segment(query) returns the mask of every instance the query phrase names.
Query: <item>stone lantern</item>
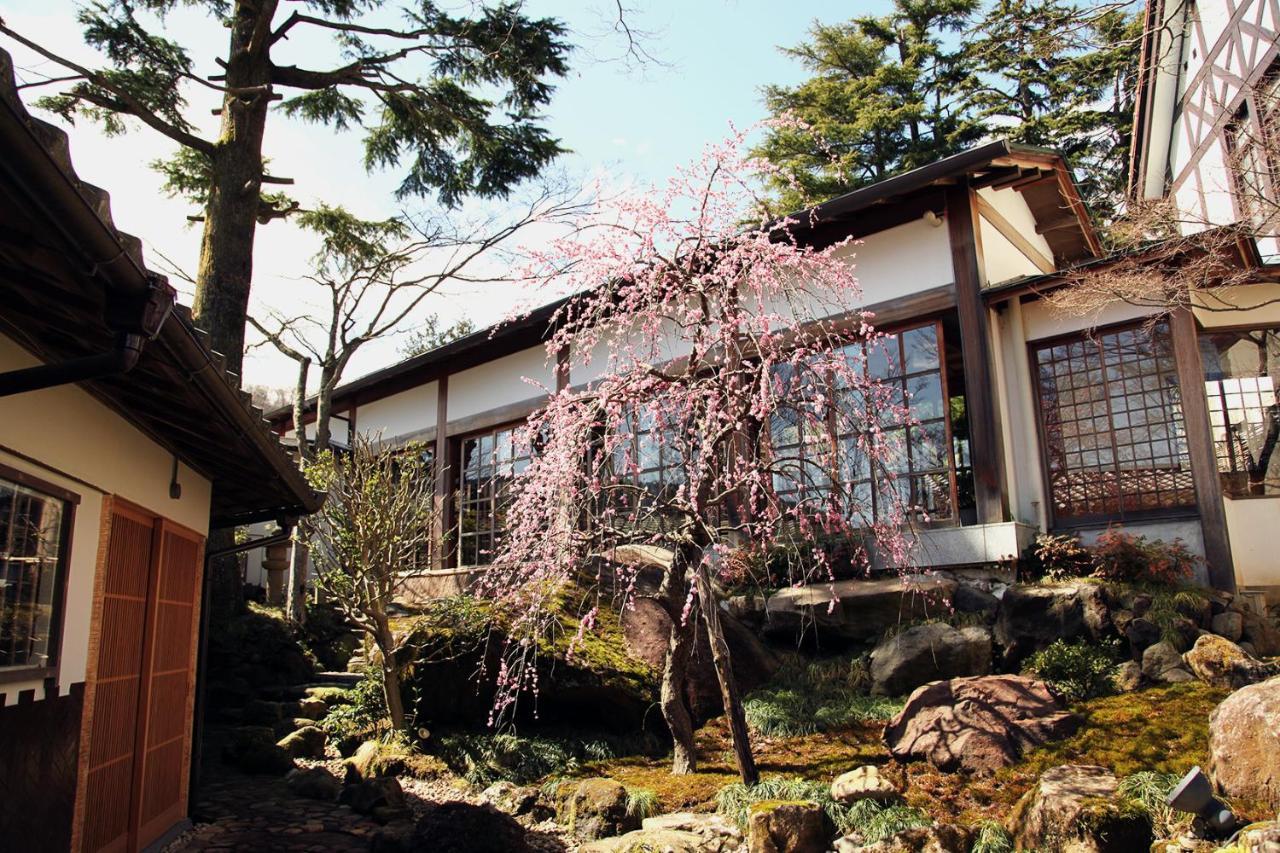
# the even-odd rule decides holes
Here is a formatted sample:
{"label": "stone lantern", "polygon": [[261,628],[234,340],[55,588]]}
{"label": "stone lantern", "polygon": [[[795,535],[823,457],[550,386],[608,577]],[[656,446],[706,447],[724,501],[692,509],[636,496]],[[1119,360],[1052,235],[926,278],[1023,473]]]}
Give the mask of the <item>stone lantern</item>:
{"label": "stone lantern", "polygon": [[267,571],[267,603],[274,605],[281,605],[284,601],[284,591],[285,573],[289,564],[290,543],[283,542],[269,545],[265,549],[265,555],[261,565]]}

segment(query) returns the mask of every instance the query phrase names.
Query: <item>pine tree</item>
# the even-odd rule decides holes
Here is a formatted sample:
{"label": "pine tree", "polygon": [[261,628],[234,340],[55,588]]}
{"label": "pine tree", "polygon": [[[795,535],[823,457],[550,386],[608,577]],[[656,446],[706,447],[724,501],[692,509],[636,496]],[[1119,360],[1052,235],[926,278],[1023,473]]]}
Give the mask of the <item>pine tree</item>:
{"label": "pine tree", "polygon": [[789,115],[801,120],[806,127],[785,124],[771,130],[756,152],[781,168],[775,184],[780,212],[792,210],[946,156],[976,139],[980,129],[959,109],[953,94],[964,75],[961,49],[946,46],[977,7],[977,0],[896,0],[893,13],[882,17],[860,17],[841,25],[813,24],[808,42],[785,50],[814,75],[796,87],[766,87],[765,102],[773,117]]}
{"label": "pine tree", "polygon": [[[203,232],[193,311],[233,373],[240,373],[257,226],[290,214],[299,206],[283,194],[263,191],[292,181],[265,174],[262,148],[270,125],[289,117],[338,129],[363,131],[365,169],[401,168],[400,197],[434,195],[448,207],[468,196],[502,197],[516,184],[540,172],[562,149],[542,125],[538,111],[552,95],[551,79],[567,73],[565,29],[556,19],[527,17],[518,2],[499,3],[455,16],[429,0],[411,0],[401,9],[389,0],[314,0],[288,5],[275,0],[96,0],[77,13],[85,41],[105,56],[100,68],[81,66],[0,23],[0,32],[71,71],[71,76],[49,81],[62,89],[36,103],[70,120],[95,120],[107,134],[120,134],[139,123],[177,143],[177,155],[161,165],[171,190],[189,196],[202,206]],[[164,17],[180,6],[200,8],[207,13],[207,38],[189,46],[164,37]],[[187,97],[195,89],[214,90],[222,99],[218,137],[204,139],[190,120]],[[286,51],[293,36],[306,43],[310,57],[317,39],[329,40],[339,60],[318,69],[289,64],[299,51]],[[226,45],[216,75],[197,70],[196,52],[219,42]]]}

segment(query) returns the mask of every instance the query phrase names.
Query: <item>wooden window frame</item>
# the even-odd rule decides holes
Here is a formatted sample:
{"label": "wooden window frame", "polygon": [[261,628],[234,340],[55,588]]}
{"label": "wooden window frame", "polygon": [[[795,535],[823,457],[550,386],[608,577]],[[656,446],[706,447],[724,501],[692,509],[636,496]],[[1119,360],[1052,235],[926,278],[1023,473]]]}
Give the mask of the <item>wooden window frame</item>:
{"label": "wooden window frame", "polygon": [[[1199,514],[1195,485],[1189,486],[1193,496],[1188,503],[1176,506],[1129,510],[1124,509],[1124,496],[1116,493],[1122,507],[1116,512],[1064,515],[1057,512],[1052,480],[1048,436],[1040,377],[1040,361],[1038,355],[1041,350],[1061,344],[1084,341],[1101,348],[1101,336],[1142,328],[1146,320],[1127,321],[1027,342],[1027,356],[1034,386],[1037,434],[1042,470],[1042,480],[1046,495],[1048,524],[1051,530],[1071,530],[1115,523],[1140,522],[1197,518]],[[1185,469],[1188,476],[1194,476],[1191,458],[1191,443],[1194,439],[1186,428],[1185,405],[1181,393],[1178,400],[1187,447]],[[1119,466],[1114,436],[1116,430],[1110,404],[1110,395],[1106,397],[1113,457],[1112,466]],[[1166,320],[1171,351],[1170,358],[1174,363],[1173,371],[1176,376],[1176,356],[1173,351],[1175,334],[1171,321]],[[1105,359],[1102,363],[1105,383],[1105,366]]]}
{"label": "wooden window frame", "polygon": [[[513,432],[527,423],[527,419],[519,419],[448,437],[449,458],[456,473],[448,478],[450,486],[449,498],[446,503],[449,509],[446,530],[452,531],[451,542],[440,545],[445,554],[445,563],[452,569],[471,569],[482,570],[491,563],[492,559],[482,562],[464,564],[462,560],[464,535],[461,528],[463,512],[463,490],[462,485],[466,467],[462,464],[463,448],[467,441],[506,432]],[[492,506],[488,536],[492,537],[490,549],[496,545],[498,535],[503,531],[495,525],[497,493],[491,498]],[[479,537],[481,533],[470,534]]]}
{"label": "wooden window frame", "polygon": [[66,589],[69,579],[75,516],[82,498],[79,494],[22,471],[0,463],[0,479],[4,479],[62,502],[63,510],[59,534],[59,554],[54,576],[54,587],[49,630],[49,641],[46,664],[38,667],[25,666],[0,668],[0,684],[40,680],[56,682],[60,671],[66,610]]}
{"label": "wooden window frame", "polygon": [[[1214,438],[1212,432],[1214,426],[1210,421],[1210,433],[1208,440],[1211,450],[1215,476],[1218,477],[1222,490],[1222,498],[1230,500],[1273,500],[1280,499],[1280,489],[1271,494],[1262,493],[1230,494],[1226,488],[1225,475],[1241,471],[1224,471],[1221,466],[1221,458],[1218,452],[1218,443]],[[1208,328],[1202,330],[1199,337],[1203,337],[1244,332],[1273,332],[1280,338],[1280,324],[1253,323],[1255,324],[1237,324],[1229,326]],[[1210,398],[1209,383],[1219,383],[1224,380],[1212,380],[1204,378],[1204,388],[1206,403]],[[1280,385],[1275,390],[1278,402],[1280,400]]]}

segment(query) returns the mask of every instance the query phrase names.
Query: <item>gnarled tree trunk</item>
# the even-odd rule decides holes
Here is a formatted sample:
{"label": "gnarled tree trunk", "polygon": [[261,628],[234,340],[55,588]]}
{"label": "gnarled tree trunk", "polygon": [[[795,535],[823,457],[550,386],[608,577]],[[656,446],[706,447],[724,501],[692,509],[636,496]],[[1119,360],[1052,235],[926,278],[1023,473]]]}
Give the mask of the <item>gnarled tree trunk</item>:
{"label": "gnarled tree trunk", "polygon": [[714,551],[707,551],[707,560],[698,560],[694,573],[701,614],[708,633],[713,662],[720,688],[725,713],[728,720],[735,759],[742,782],[748,786],[758,783],[759,776],[751,749],[742,700],[733,672],[731,654],[723,630],[708,563],[718,558]]}
{"label": "gnarled tree trunk", "polygon": [[697,767],[697,759],[692,718],[686,699],[686,685],[688,666],[695,634],[694,619],[682,620],[682,612],[688,588],[682,572],[678,575],[675,567],[669,567],[664,578],[661,601],[671,621],[667,651],[665,655],[661,681],[660,704],[662,715],[673,737],[673,774],[680,775],[694,772]]}

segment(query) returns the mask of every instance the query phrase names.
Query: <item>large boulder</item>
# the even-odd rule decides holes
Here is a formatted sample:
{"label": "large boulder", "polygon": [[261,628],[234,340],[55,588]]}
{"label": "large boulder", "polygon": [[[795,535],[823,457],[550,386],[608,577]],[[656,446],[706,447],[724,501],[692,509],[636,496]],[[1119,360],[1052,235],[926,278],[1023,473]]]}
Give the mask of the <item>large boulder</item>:
{"label": "large boulder", "polygon": [[579,853],[636,853],[641,850],[647,853],[737,853],[743,846],[743,835],[734,823],[717,814],[674,813],[645,819],[642,828],[617,837],[590,842],[579,847]]}
{"label": "large boulder", "polygon": [[1212,632],[1233,642],[1237,642],[1242,638],[1243,630],[1243,619],[1241,613],[1234,611],[1224,611],[1213,616],[1211,620],[1211,628]]}
{"label": "large boulder", "polygon": [[1016,761],[1026,750],[1072,734],[1079,724],[1042,681],[1018,675],[995,675],[939,681],[917,689],[908,699],[903,709],[885,728],[884,739],[894,757],[901,761],[925,760],[942,771],[963,770],[987,774]]}
{"label": "large boulder", "polygon": [[994,619],[998,611],[999,605],[999,599],[992,593],[967,583],[960,583],[953,594],[951,602],[957,612],[978,614],[987,620]]}
{"label": "large boulder", "polygon": [[1268,803],[1271,809],[1280,808],[1280,676],[1256,684],[1244,687],[1224,699],[1209,716],[1209,773],[1218,791],[1227,796]]}
{"label": "large boulder", "polygon": [[506,780],[501,780],[483,791],[482,797],[503,812],[517,816],[533,814],[536,819],[540,820],[551,816],[553,811],[544,805],[539,788],[532,786],[518,786]]}
{"label": "large boulder", "polygon": [[344,786],[326,767],[318,767],[292,769],[285,777],[286,784],[291,792],[300,797],[327,802],[335,802]]}
{"label": "large boulder", "polygon": [[1280,666],[1264,663],[1251,657],[1237,645],[1224,637],[1208,634],[1199,637],[1192,649],[1184,655],[1184,660],[1191,671],[1197,678],[1214,686],[1230,689],[1236,689],[1259,682],[1280,673]]}
{"label": "large boulder", "polygon": [[277,746],[292,758],[322,759],[325,755],[325,747],[327,740],[327,732],[313,725],[308,725],[300,728],[278,741]]}
{"label": "large boulder", "polygon": [[972,831],[966,827],[954,824],[938,824],[931,826],[906,829],[878,842],[863,845],[856,834],[838,839],[832,847],[838,853],[970,853],[973,837]]}
{"label": "large boulder", "polygon": [[930,623],[907,628],[880,642],[870,655],[871,692],[876,695],[901,696],[924,684],[944,679],[988,674],[991,670],[992,645],[990,631],[982,627],[957,628],[944,623]]}
{"label": "large boulder", "polygon": [[1228,849],[1242,853],[1280,853],[1280,819],[1272,821],[1266,821],[1248,825],[1240,832],[1233,847]]}
{"label": "large boulder", "polygon": [[824,853],[833,834],[830,820],[820,805],[805,801],[762,801],[750,806],[748,822],[748,853]]}
{"label": "large boulder", "polygon": [[936,575],[923,574],[900,577],[845,580],[784,589],[769,598],[767,604],[767,631],[794,636],[812,631],[854,641],[871,641],[883,635],[888,629],[936,614],[953,595],[957,587],[956,580]]}
{"label": "large boulder", "polygon": [[337,798],[339,804],[348,806],[355,812],[385,821],[407,816],[408,812],[406,799],[398,780],[393,777],[360,780],[345,785]]}
{"label": "large boulder", "polygon": [[1069,850],[1073,853],[1128,853],[1148,850],[1153,840],[1152,826],[1148,812],[1117,796],[1118,782],[1113,772],[1102,767],[1085,765],[1068,765],[1052,768],[1043,774],[1035,787],[1024,795],[1010,816],[1006,828],[1012,833],[1018,850]]}
{"label": "large boulder", "polygon": [[1258,656],[1263,657],[1280,656],[1280,626],[1275,618],[1249,610],[1243,610],[1242,615],[1242,638],[1252,644]]}
{"label": "large boulder", "polygon": [[277,744],[275,733],[270,727],[260,726],[242,726],[232,731],[223,748],[223,760],[246,773],[258,774],[282,775],[294,768],[294,760]]}
{"label": "large boulder", "polygon": [[1155,683],[1173,684],[1194,680],[1195,676],[1191,672],[1179,651],[1172,643],[1162,641],[1147,648],[1142,654],[1142,674],[1148,680]]}
{"label": "large boulder", "polygon": [[1003,660],[1007,668],[1016,669],[1030,655],[1059,639],[1070,640],[1090,635],[1090,631],[1085,619],[1085,610],[1080,586],[1072,585],[1023,585],[1010,587],[1002,597],[995,625],[995,642],[1003,651]]}
{"label": "large boulder", "polygon": [[561,803],[558,818],[573,833],[580,839],[591,840],[623,834],[639,828],[639,821],[627,810],[627,791],[619,782],[605,778],[590,778],[580,781]]}
{"label": "large boulder", "polygon": [[870,799],[883,802],[897,799],[900,795],[896,787],[880,773],[875,765],[866,765],[838,776],[833,782],[831,788],[832,798],[840,802],[849,804],[866,799]]}

